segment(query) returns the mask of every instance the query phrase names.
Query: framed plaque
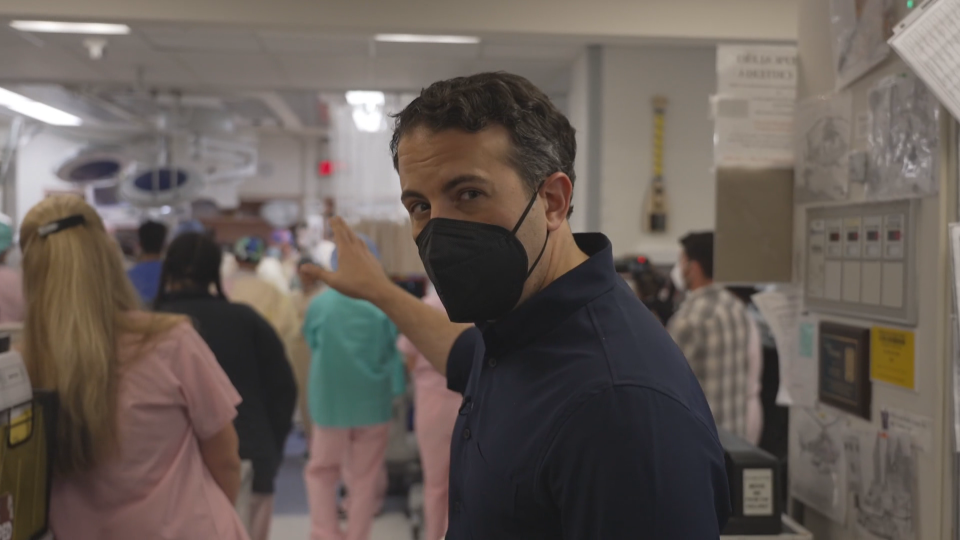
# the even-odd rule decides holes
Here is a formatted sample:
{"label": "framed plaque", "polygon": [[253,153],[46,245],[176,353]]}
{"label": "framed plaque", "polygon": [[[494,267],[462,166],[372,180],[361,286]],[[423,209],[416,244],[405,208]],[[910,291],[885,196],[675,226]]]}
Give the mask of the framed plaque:
{"label": "framed plaque", "polygon": [[870,329],[825,322],[820,323],[819,345],[820,355],[819,400],[824,403],[861,417],[869,421],[871,416],[870,343]]}

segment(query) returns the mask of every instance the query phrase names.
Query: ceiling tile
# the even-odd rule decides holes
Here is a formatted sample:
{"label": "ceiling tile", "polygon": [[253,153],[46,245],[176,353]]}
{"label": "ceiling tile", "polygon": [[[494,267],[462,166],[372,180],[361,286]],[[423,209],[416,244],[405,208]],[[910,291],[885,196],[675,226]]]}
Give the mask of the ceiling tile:
{"label": "ceiling tile", "polygon": [[138,29],[147,42],[160,49],[184,51],[238,52],[260,52],[262,48],[254,32],[247,30],[204,27],[206,28],[174,27],[148,27]]}
{"label": "ceiling tile", "polygon": [[278,62],[271,56],[264,54],[239,54],[204,52],[186,52],[178,55],[181,61],[200,78],[202,83],[221,86],[231,86],[235,85],[265,88],[284,85],[285,76]]}
{"label": "ceiling tile", "polygon": [[278,58],[289,82],[295,87],[300,88],[329,89],[357,89],[373,83],[373,60],[365,56],[346,57],[340,56],[288,55],[283,55]]}
{"label": "ceiling tile", "polygon": [[28,43],[28,40],[23,37],[19,31],[10,28],[4,24],[0,26],[0,45],[16,45],[24,43]]}
{"label": "ceiling tile", "polygon": [[86,51],[84,44],[84,40],[100,38],[106,39],[107,43],[106,52],[109,54],[114,52],[121,51],[127,54],[134,54],[152,50],[152,46],[141,37],[135,34],[119,36],[95,36],[71,34],[42,34],[44,35],[33,34],[49,44],[53,44],[65,48],[80,51]]}
{"label": "ceiling tile", "polygon": [[403,58],[401,59],[378,59],[376,67],[376,84],[380,87],[393,90],[401,90],[414,91],[419,90],[437,81],[471,74],[475,72],[472,66],[474,62],[448,59],[426,61],[414,58]]}
{"label": "ceiling tile", "polygon": [[583,49],[581,46],[573,44],[537,44],[515,43],[483,43],[481,51],[482,58],[495,59],[507,58],[512,59],[564,59],[574,61]]}
{"label": "ceiling tile", "polygon": [[101,75],[86,62],[78,62],[76,57],[53,46],[38,48],[24,42],[25,46],[13,47],[0,47],[0,78],[5,80],[52,81],[96,80]]}
{"label": "ceiling tile", "polygon": [[317,34],[266,32],[258,32],[260,41],[267,52],[282,54],[300,54],[307,53],[357,55],[367,55],[372,41],[370,38],[361,36],[341,36]]}
{"label": "ceiling tile", "polygon": [[167,88],[173,86],[196,85],[201,81],[189,70],[175,63],[159,62],[161,63],[127,64],[104,64],[104,68],[112,80],[117,82],[136,83],[161,86]]}

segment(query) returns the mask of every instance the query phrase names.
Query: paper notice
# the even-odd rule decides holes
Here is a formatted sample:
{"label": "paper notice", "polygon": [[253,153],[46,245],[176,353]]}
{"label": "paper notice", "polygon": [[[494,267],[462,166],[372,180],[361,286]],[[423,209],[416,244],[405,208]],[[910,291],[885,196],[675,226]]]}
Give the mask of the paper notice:
{"label": "paper notice", "polygon": [[835,522],[842,524],[846,523],[848,492],[847,465],[844,461],[844,436],[847,432],[844,417],[827,411],[793,407],[790,418],[789,457],[791,479],[789,488],[792,496]]}
{"label": "paper notice", "polygon": [[12,351],[0,354],[0,410],[6,410],[18,405],[22,405],[32,399],[32,387],[23,361],[19,353]]}
{"label": "paper notice", "polygon": [[860,452],[860,435],[852,433],[845,433],[842,437],[844,448],[844,453],[847,470],[848,489],[855,493],[860,491],[862,483],[861,463]]}
{"label": "paper notice", "polygon": [[932,451],[933,439],[933,420],[928,417],[893,408],[886,408],[881,410],[881,424],[883,429],[892,433],[900,433],[908,435],[913,439],[915,445],[921,450],[928,453]]}
{"label": "paper notice", "polygon": [[884,382],[912,390],[915,390],[915,355],[914,332],[887,328],[874,327],[871,332],[871,380]]}
{"label": "paper notice", "polygon": [[940,101],[956,118],[960,118],[960,23],[960,0],[939,0],[924,3],[900,25],[896,28],[896,34],[889,42],[892,47],[930,89]]}
{"label": "paper notice", "polygon": [[801,102],[797,106],[794,125],[795,131],[794,139],[796,164],[795,176],[797,200],[801,202],[846,199],[848,194],[849,174],[849,154],[853,140],[852,95],[847,93],[818,96]]}
{"label": "paper notice", "polygon": [[793,119],[796,90],[797,60],[797,48],[789,46],[748,45],[718,45],[717,53],[718,94],[710,99],[715,125],[715,163],[718,167],[779,168],[791,168],[794,162],[793,149]]}
{"label": "paper notice", "polygon": [[814,406],[817,400],[817,374],[816,347],[810,345],[810,339],[816,340],[816,332],[810,337],[810,327],[805,327],[804,339],[800,339],[801,321],[810,325],[817,325],[814,319],[801,317],[801,299],[800,290],[794,286],[778,291],[773,291],[756,294],[752,298],[773,333],[778,353],[781,379],[777,399],[778,404],[784,406]]}

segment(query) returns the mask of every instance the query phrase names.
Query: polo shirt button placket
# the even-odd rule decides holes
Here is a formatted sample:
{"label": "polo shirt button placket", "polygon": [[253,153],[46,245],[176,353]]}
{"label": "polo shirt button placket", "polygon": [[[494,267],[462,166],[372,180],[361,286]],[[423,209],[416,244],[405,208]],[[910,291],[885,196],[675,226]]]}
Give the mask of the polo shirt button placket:
{"label": "polo shirt button placket", "polygon": [[464,428],[463,433],[462,431],[462,436],[464,440],[469,440],[471,437],[471,430],[468,428]]}
{"label": "polo shirt button placket", "polygon": [[498,362],[496,358],[491,356],[488,360],[488,364],[490,368],[494,368],[496,367]]}

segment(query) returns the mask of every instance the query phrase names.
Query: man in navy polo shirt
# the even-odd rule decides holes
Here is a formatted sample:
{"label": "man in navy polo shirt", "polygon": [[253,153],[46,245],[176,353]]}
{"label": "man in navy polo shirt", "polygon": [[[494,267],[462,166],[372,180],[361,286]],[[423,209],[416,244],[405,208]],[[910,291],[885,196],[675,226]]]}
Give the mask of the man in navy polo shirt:
{"label": "man in navy polo shirt", "polygon": [[525,79],[503,72],[442,81],[430,86],[397,117],[392,150],[422,261],[444,304],[450,320],[392,284],[364,244],[339,218],[332,221],[341,260],[338,273],[312,270],[329,285],[347,295],[369,300],[384,311],[464,397],[451,448],[449,540],[628,539],[698,540],[718,537],[731,510],[723,455],[712,416],[698,382],[670,337],[614,270],[610,241],[601,234],[572,234],[568,221],[574,184],[575,130],[543,93]]}

